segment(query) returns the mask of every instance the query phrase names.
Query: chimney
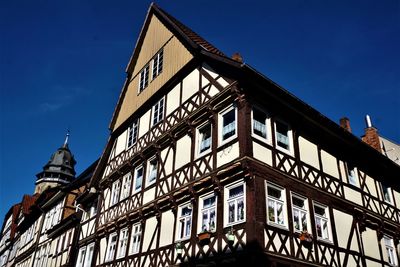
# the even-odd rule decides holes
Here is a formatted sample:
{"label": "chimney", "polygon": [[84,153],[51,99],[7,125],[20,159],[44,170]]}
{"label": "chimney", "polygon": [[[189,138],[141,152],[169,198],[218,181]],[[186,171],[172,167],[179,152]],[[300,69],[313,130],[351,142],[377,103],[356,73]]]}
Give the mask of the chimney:
{"label": "chimney", "polygon": [[239,54],[241,53],[235,52],[232,56],[231,58],[236,61],[240,63],[243,63],[243,59],[241,55]]}
{"label": "chimney", "polygon": [[352,131],[350,126],[350,122],[348,118],[346,117],[344,117],[340,119],[340,127],[344,128],[346,130],[351,133]]}
{"label": "chimney", "polygon": [[363,141],[381,153],[382,153],[382,150],[380,145],[380,141],[378,133],[378,130],[374,127],[372,125],[371,120],[369,115],[366,115],[365,119],[367,128],[365,128],[365,134],[366,135],[362,136],[362,141]]}

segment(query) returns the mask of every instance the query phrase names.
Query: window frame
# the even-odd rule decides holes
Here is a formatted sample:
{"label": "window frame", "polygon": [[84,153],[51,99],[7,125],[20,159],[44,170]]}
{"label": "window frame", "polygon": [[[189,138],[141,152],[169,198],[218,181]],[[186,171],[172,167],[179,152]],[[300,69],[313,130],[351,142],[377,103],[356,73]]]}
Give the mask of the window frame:
{"label": "window frame", "polygon": [[[293,132],[291,126],[286,122],[280,119],[275,119],[274,124],[275,145],[276,148],[282,151],[291,155],[293,155]],[[277,123],[280,124],[284,125],[288,128],[287,132],[288,148],[285,148],[279,145],[278,142],[278,138]]]}
{"label": "window frame", "polygon": [[[267,223],[274,226],[282,227],[287,229],[288,227],[287,205],[286,193],[286,189],[283,187],[275,184],[268,181],[266,181],[265,183],[266,203],[266,215]],[[274,208],[274,217],[277,219],[274,221],[270,220],[269,211],[269,203],[271,202],[275,203]],[[278,220],[279,217],[277,213],[277,204],[281,204],[282,206],[283,221],[281,224]],[[269,187],[275,190],[280,191],[281,195],[279,199],[271,195],[269,191]]]}
{"label": "window frame", "polygon": [[[383,239],[383,243],[385,251],[386,257],[386,259],[390,266],[398,266],[397,256],[396,249],[396,245],[395,247],[393,238],[385,234],[382,239]],[[389,253],[390,251],[390,255]]]}
{"label": "window frame", "polygon": [[[225,109],[218,114],[218,133],[219,144],[220,146],[227,143],[236,138],[237,138],[238,126],[238,115],[237,108],[235,105],[231,105]],[[232,111],[233,110],[234,112],[235,119],[234,122],[234,134],[224,139],[223,133],[224,117],[225,115]]]}
{"label": "window frame", "polygon": [[[193,231],[193,208],[191,203],[188,202],[178,206],[177,219],[177,229],[176,236],[177,240],[185,240],[190,239],[192,231]],[[182,215],[182,212],[184,208],[186,208],[190,211],[190,215]],[[188,220],[189,222],[189,233],[187,233],[187,228],[186,230]],[[183,227],[185,227],[185,229],[182,229],[182,224],[181,223],[183,220]],[[182,230],[185,232],[183,233]]]}
{"label": "window frame", "polygon": [[[77,259],[75,267],[90,267],[92,262],[94,249],[95,243],[93,242],[87,245],[80,248],[79,250]],[[81,251],[85,252],[84,253],[83,259],[81,256]],[[88,254],[89,251],[90,252],[91,247],[92,249],[91,253]],[[79,263],[79,261],[80,260],[83,262]],[[88,256],[89,254],[89,258]]]}
{"label": "window frame", "polygon": [[[196,153],[197,157],[200,157],[208,153],[212,150],[212,123],[210,122],[206,122],[197,127],[196,130],[196,145],[195,150],[196,148]],[[202,137],[201,130],[207,127],[208,125],[210,128],[210,137],[207,139],[210,139],[210,143],[208,148],[202,151],[201,152]]]}
{"label": "window frame", "polygon": [[[296,193],[291,192],[291,199],[290,197],[292,214],[293,231],[295,232],[299,232],[306,231],[311,232],[310,225],[310,215],[308,199],[307,198]],[[299,212],[299,223],[300,229],[296,229],[295,214],[295,210],[296,208]],[[298,206],[293,203],[293,198],[296,198],[304,202],[302,207]],[[306,229],[304,229],[304,227],[302,219],[301,212],[305,213],[306,219]]]}
{"label": "window frame", "polygon": [[126,199],[130,196],[131,192],[132,184],[132,176],[131,172],[127,172],[122,178],[122,182],[121,185],[119,201],[125,200]]}
{"label": "window frame", "polygon": [[148,62],[141,70],[139,73],[138,88],[138,94],[139,94],[143,91],[148,87],[150,80],[149,82],[150,74],[150,65]]}
{"label": "window frame", "polygon": [[137,224],[133,224],[131,230],[131,235],[129,243],[129,255],[131,255],[136,254],[140,252],[140,248],[142,240],[142,224],[140,223],[135,223]]}
{"label": "window frame", "polygon": [[138,137],[139,123],[139,119],[135,119],[132,124],[128,127],[127,134],[127,139],[126,143],[127,149],[128,149],[134,145],[136,144]]}
{"label": "window frame", "polygon": [[[133,186],[133,190],[132,188],[133,193],[137,193],[141,191],[143,187],[144,178],[145,176],[144,167],[141,163],[141,165],[137,166],[134,171]],[[138,190],[137,188],[138,174],[137,176],[139,168],[140,170],[141,168],[142,172],[141,177],[140,187]]]}
{"label": "window frame", "polygon": [[[226,185],[224,188],[224,227],[232,226],[238,224],[240,224],[246,222],[246,211],[247,213],[246,207],[247,209],[246,200],[246,186],[245,182],[242,180]],[[235,208],[234,220],[233,222],[229,222],[229,204],[231,201],[235,201],[235,205],[234,210]],[[239,220],[237,218],[237,211],[239,208],[237,202],[240,198],[243,198],[243,218]],[[241,185],[243,188],[243,194],[241,195],[236,196],[232,197],[229,197],[229,194],[230,190],[240,187]]]}
{"label": "window frame", "polygon": [[382,196],[383,201],[389,204],[393,205],[393,196],[392,192],[391,187],[387,186],[382,183],[380,183],[381,190]]}
{"label": "window frame", "polygon": [[[346,171],[347,179],[348,183],[354,186],[358,186],[359,185],[359,181],[358,172],[356,167],[348,163],[346,165]],[[353,175],[351,174],[353,171]]]}
{"label": "window frame", "polygon": [[[263,110],[263,109],[256,106],[254,106],[252,107],[251,116],[251,136],[266,143],[271,144],[272,137],[271,128],[271,117],[269,113]],[[260,136],[259,134],[255,133],[254,128],[254,122],[256,121],[254,118],[254,112],[255,110],[259,112],[264,114],[266,118],[265,119],[264,124],[265,122],[265,126],[266,136],[264,137]]]}
{"label": "window frame", "polygon": [[[164,120],[165,116],[165,111],[166,105],[165,100],[165,96],[164,96],[158,100],[152,107],[151,126],[152,127],[153,127],[160,123]],[[156,118],[155,119],[155,114],[157,114]],[[162,106],[160,109],[161,104],[162,102]],[[160,115],[161,113],[161,117]]]}
{"label": "window frame", "polygon": [[[315,201],[313,201],[313,205],[314,217],[315,228],[318,240],[322,240],[331,242],[332,240],[331,222],[329,212],[329,208],[328,206]],[[320,229],[321,233],[321,236],[319,236],[318,231],[318,226],[317,219],[319,219],[323,222],[325,219],[327,226],[327,230],[325,234],[323,230],[324,229]],[[317,207],[324,210],[324,215],[322,215],[316,212],[316,207]],[[327,234],[329,236],[324,236]],[[321,222],[321,225],[322,227],[322,223]]]}
{"label": "window frame", "polygon": [[[163,69],[164,57],[163,49],[162,47],[152,59],[152,81],[156,78],[162,73]],[[161,61],[161,65],[160,63]]]}
{"label": "window frame", "polygon": [[110,206],[110,207],[115,205],[119,202],[121,190],[121,183],[120,179],[118,179],[112,183],[111,193]]}
{"label": "window frame", "polygon": [[[107,248],[105,256],[105,262],[109,262],[113,260],[114,260],[116,251],[117,249],[118,238],[118,234],[115,232],[114,232],[110,234],[109,237],[107,244]],[[114,242],[112,242],[112,240],[114,237],[116,238]],[[111,251],[112,247],[113,245],[114,247],[113,251]]]}
{"label": "window frame", "polygon": [[[218,210],[217,212],[218,196],[213,191],[212,193],[208,193],[199,197],[198,218],[197,228],[197,233],[205,232],[206,231],[211,232],[215,232],[217,227],[217,216]],[[210,214],[212,211],[213,208],[214,210],[214,227],[212,228],[211,229],[210,222],[208,224],[210,225],[205,229],[204,230],[203,223],[203,212],[207,211],[208,217],[208,221],[210,221]],[[214,203],[212,206],[204,208],[204,203],[205,202],[203,201],[214,197],[215,198]]]}
{"label": "window frame", "polygon": [[[148,160],[147,165],[146,178],[147,176],[146,183],[146,187],[147,187],[153,184],[157,181],[158,175],[158,168],[159,162],[157,156],[153,156]],[[151,175],[152,172],[150,167],[155,165],[151,163],[154,161],[156,162],[155,167],[156,165],[155,172],[155,178],[153,179]]]}
{"label": "window frame", "polygon": [[124,257],[127,253],[127,251],[129,243],[129,231],[128,227],[121,229],[120,233],[119,234],[118,244],[116,248],[116,259],[120,259]]}

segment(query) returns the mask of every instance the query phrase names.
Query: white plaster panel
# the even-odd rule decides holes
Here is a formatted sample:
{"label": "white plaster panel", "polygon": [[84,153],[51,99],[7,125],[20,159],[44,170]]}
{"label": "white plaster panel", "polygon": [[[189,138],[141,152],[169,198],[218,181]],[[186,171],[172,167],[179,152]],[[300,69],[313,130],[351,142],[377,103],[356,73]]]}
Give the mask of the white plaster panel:
{"label": "white plaster panel", "polygon": [[362,234],[363,245],[364,244],[365,255],[369,256],[373,258],[380,258],[379,247],[376,231],[369,228],[366,228],[366,232],[365,230]]}
{"label": "white plaster panel", "polygon": [[[368,188],[370,194],[376,197],[380,197],[378,195],[378,193],[376,189],[375,180],[372,178],[368,176],[366,176],[366,185]],[[366,189],[365,191],[367,192]]]}
{"label": "white plaster panel", "polygon": [[178,83],[167,95],[166,112],[166,116],[167,116],[180,106],[180,83]]}
{"label": "white plaster panel", "polygon": [[182,83],[183,87],[182,94],[182,104],[194,94],[199,91],[199,73],[197,69],[195,69],[187,76],[183,79]]}
{"label": "white plaster panel", "polygon": [[394,198],[397,208],[399,208],[400,206],[400,193],[393,189],[393,194]]}
{"label": "white plaster panel", "polygon": [[239,156],[239,146],[238,142],[235,143],[217,152],[217,167],[219,167],[232,161],[238,158]]}
{"label": "white plaster panel", "polygon": [[344,194],[346,199],[355,203],[362,206],[363,205],[362,201],[362,197],[360,193],[355,190],[352,189],[346,186],[344,186]]}
{"label": "white plaster panel", "polygon": [[345,167],[345,163],[343,161],[339,161],[339,171],[343,182],[347,183],[347,176]]}
{"label": "white plaster panel", "polygon": [[168,147],[161,151],[161,158],[164,163],[165,176],[166,175],[170,175],[168,174],[172,173],[173,162],[173,158],[174,154],[173,150]]}
{"label": "white plaster panel", "polygon": [[259,144],[255,142],[253,142],[253,154],[254,158],[255,158],[271,166],[272,166],[272,154],[271,150],[266,147]]}
{"label": "white plaster panel", "polygon": [[176,146],[176,152],[175,169],[178,169],[184,165],[190,162],[191,156],[191,138],[187,135],[185,135],[177,141]]}
{"label": "white plaster panel", "polygon": [[106,188],[104,191],[104,206],[102,206],[101,212],[105,212],[103,211],[109,208],[110,198],[110,190],[111,192],[110,188]]}
{"label": "white plaster panel", "polygon": [[299,140],[300,159],[307,164],[308,164],[318,169],[319,169],[319,164],[318,149],[316,145],[315,144],[300,136],[298,142]]}
{"label": "white plaster panel", "polygon": [[116,155],[120,154],[121,152],[125,150],[126,147],[127,131],[126,129],[118,138],[117,137],[115,151]]}
{"label": "white plaster panel", "polygon": [[161,222],[160,241],[160,247],[172,244],[173,242],[174,219],[174,215],[171,211],[167,211],[162,213]]}
{"label": "white plaster panel", "polygon": [[143,243],[143,251],[148,251],[155,248],[156,246],[156,242],[157,238],[156,237],[151,245],[151,240],[155,230],[156,230],[157,225],[157,221],[156,217],[152,217],[148,219],[147,218],[146,222],[144,234]]}
{"label": "white plaster panel", "polygon": [[154,200],[155,196],[155,187],[152,188],[147,190],[146,190],[143,195],[143,205],[144,205]]}
{"label": "white plaster panel", "polygon": [[142,115],[139,121],[139,125],[138,138],[142,137],[145,134],[149,131],[150,123],[150,116],[151,110],[150,108],[147,112]]}
{"label": "white plaster panel", "polygon": [[382,265],[376,262],[366,259],[366,266],[371,267],[381,267]]}
{"label": "white plaster panel", "polygon": [[[333,211],[334,213],[335,225],[339,226],[336,228],[338,241],[338,245],[343,248],[346,248],[352,225],[353,218],[352,215],[350,215],[334,209]],[[351,249],[357,251],[359,251],[356,234],[354,234],[351,241]]]}
{"label": "white plaster panel", "polygon": [[107,241],[106,237],[105,237],[100,240],[99,256],[99,257],[96,262],[97,262],[96,265],[101,264],[104,262],[105,258],[105,254],[107,246]]}
{"label": "white plaster panel", "polygon": [[336,158],[327,152],[323,150],[321,150],[321,157],[323,169],[324,172],[336,178],[339,178],[337,163]]}

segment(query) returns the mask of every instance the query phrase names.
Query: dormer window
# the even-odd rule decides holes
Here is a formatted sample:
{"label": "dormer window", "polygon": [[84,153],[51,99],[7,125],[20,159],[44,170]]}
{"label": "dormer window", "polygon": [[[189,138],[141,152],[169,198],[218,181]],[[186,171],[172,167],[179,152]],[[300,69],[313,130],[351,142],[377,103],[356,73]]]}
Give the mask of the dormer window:
{"label": "dormer window", "polygon": [[163,49],[161,49],[155,56],[152,60],[152,80],[153,80],[162,73],[163,67]]}
{"label": "dormer window", "polygon": [[140,73],[139,82],[139,93],[143,91],[148,85],[149,81],[149,70],[150,68],[148,63],[141,71]]}

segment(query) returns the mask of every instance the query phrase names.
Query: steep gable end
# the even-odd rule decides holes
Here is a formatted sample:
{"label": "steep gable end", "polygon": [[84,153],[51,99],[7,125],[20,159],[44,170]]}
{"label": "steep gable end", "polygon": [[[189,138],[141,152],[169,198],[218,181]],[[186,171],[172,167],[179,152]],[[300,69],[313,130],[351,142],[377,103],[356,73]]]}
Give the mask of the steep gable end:
{"label": "steep gable end", "polygon": [[[120,97],[118,105],[115,111],[113,121],[110,126],[113,131],[126,120],[184,66],[194,57],[178,38],[165,26],[154,12],[150,12],[147,18],[127,70],[129,77],[125,83],[123,90]],[[162,71],[155,76],[154,65],[157,62],[155,57],[159,56],[162,52]],[[139,86],[141,75],[147,75],[146,80],[146,85]],[[147,73],[141,74],[142,71]]]}

